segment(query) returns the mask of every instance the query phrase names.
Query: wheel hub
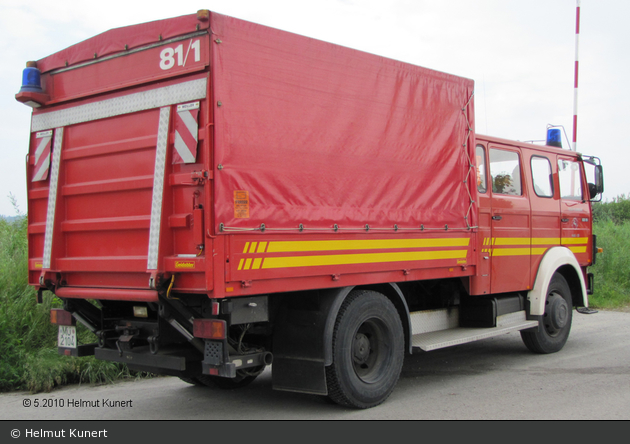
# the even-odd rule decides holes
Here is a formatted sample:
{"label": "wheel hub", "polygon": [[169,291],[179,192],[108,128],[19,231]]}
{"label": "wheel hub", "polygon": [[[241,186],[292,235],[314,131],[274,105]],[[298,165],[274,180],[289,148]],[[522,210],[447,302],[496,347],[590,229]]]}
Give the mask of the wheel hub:
{"label": "wheel hub", "polygon": [[365,364],[367,361],[371,351],[370,342],[367,336],[362,333],[358,333],[355,338],[353,346],[353,353],[354,361],[359,364]]}
{"label": "wheel hub", "polygon": [[550,326],[553,331],[559,331],[567,325],[569,317],[570,309],[565,299],[561,296],[555,293],[549,295],[549,302],[547,315]]}

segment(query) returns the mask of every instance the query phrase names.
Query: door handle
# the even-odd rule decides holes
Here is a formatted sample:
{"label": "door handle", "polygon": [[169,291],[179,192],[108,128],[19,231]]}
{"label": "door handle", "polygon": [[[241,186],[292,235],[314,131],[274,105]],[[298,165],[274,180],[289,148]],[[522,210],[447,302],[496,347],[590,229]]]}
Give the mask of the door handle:
{"label": "door handle", "polygon": [[496,220],[497,221],[502,220],[502,216],[498,215],[494,215],[496,216],[492,216],[492,220]]}
{"label": "door handle", "polygon": [[562,217],[561,222],[565,223],[569,222],[569,219],[567,218],[563,218]]}

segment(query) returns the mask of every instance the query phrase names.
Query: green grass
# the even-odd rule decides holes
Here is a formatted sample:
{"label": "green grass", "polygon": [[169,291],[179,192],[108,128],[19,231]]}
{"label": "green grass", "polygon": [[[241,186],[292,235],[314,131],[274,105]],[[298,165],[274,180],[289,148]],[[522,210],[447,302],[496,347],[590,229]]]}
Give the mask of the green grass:
{"label": "green grass", "polygon": [[589,269],[595,276],[594,294],[589,297],[589,303],[593,308],[610,309],[616,309],[630,306],[630,221],[620,221],[616,223],[611,219],[595,222],[593,230],[597,237],[597,246],[604,249],[603,253],[597,255],[596,264]]}
{"label": "green grass", "polygon": [[[50,391],[56,386],[75,382],[94,383],[110,382],[117,379],[143,376],[129,371],[125,365],[97,360],[93,357],[77,358],[61,356],[57,353],[57,327],[50,323],[50,308],[62,306],[60,301],[49,292],[45,293],[43,304],[37,304],[35,290],[27,283],[27,226],[26,217],[22,216],[11,222],[0,218],[0,391],[19,390],[28,390],[32,392]],[[77,325],[77,331],[79,343],[95,342],[95,336],[81,325]]]}

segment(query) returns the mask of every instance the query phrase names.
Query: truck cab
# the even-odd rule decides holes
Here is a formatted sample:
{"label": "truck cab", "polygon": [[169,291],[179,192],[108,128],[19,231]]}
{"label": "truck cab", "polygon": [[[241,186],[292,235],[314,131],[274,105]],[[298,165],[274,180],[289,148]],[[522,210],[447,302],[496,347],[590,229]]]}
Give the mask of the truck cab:
{"label": "truck cab", "polygon": [[479,229],[482,245],[479,265],[484,269],[480,277],[475,278],[478,293],[503,293],[533,288],[535,278],[544,255],[553,247],[565,247],[574,254],[586,280],[586,267],[593,264],[592,222],[589,189],[582,156],[571,151],[485,136],[477,134],[475,157],[478,165]]}

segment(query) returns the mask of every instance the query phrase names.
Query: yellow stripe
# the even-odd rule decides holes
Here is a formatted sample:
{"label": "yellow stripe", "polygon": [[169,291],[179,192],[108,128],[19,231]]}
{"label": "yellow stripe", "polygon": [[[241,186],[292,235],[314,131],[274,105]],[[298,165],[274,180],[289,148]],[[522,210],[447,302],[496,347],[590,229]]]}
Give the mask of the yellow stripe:
{"label": "yellow stripe", "polygon": [[[436,251],[397,252],[362,254],[346,254],[315,256],[277,257],[266,258],[263,264],[263,258],[249,258],[240,260],[237,270],[287,268],[317,266],[362,264],[449,259],[466,259],[467,250],[442,250]],[[304,241],[252,242],[246,242],[242,253],[274,253],[328,251],[395,249],[450,247],[468,247],[470,238],[442,238],[440,239],[397,239],[351,240]],[[491,253],[493,257],[512,256],[543,255],[548,248],[530,248],[530,245],[583,245],[568,248],[574,253],[585,253],[587,249],[588,237],[578,238],[484,238],[483,245],[508,246],[528,246],[524,248],[488,248],[481,251]]]}
{"label": "yellow stripe", "polygon": [[444,250],[442,251],[406,252],[386,253],[360,254],[334,255],[312,256],[282,257],[277,257],[265,258],[262,268],[267,269],[334,265],[345,265],[396,262],[448,259],[462,259],[467,257],[467,250]]}
{"label": "yellow stripe", "polygon": [[530,248],[495,248],[492,252],[492,257],[499,256],[522,256],[531,254]]}
{"label": "yellow stripe", "polygon": [[570,250],[574,253],[585,253],[587,249],[587,247],[585,246],[583,247],[569,247]]}
{"label": "yellow stripe", "polygon": [[588,242],[588,238],[586,237],[581,237],[579,238],[562,238],[562,244],[565,245],[572,245],[579,244],[577,245],[587,244]]}
{"label": "yellow stripe", "polygon": [[[530,255],[534,256],[538,255],[542,255],[549,249],[545,248],[496,248],[492,250],[492,256],[521,256]],[[578,247],[567,247],[574,253],[586,253],[587,247],[585,246]]]}
{"label": "yellow stripe", "polygon": [[251,265],[252,260],[251,258],[247,258],[245,262],[244,270],[245,268],[245,270],[249,270]]}
{"label": "yellow stripe", "polygon": [[[495,245],[529,245],[531,242],[531,245],[560,245],[560,238],[498,238],[497,237]],[[577,243],[587,243],[585,242],[574,242]]]}
{"label": "yellow stripe", "polygon": [[356,250],[387,249],[401,249],[441,247],[464,247],[469,245],[470,238],[451,238],[449,239],[391,239],[363,240],[339,240],[317,241],[281,241],[269,243],[268,253],[289,252],[335,251]]}
{"label": "yellow stripe", "polygon": [[581,237],[579,238],[530,238],[496,238],[495,245],[530,245],[551,245],[583,245],[588,243],[588,237]]}

